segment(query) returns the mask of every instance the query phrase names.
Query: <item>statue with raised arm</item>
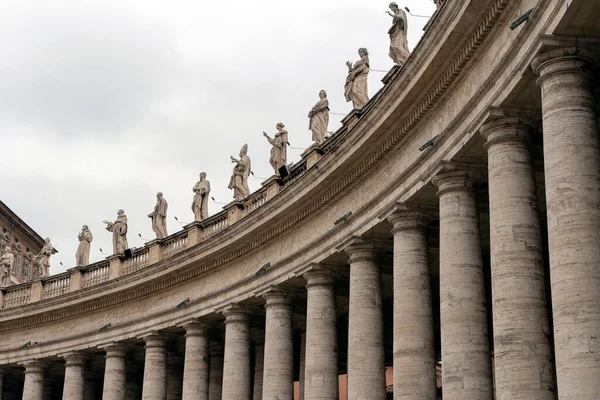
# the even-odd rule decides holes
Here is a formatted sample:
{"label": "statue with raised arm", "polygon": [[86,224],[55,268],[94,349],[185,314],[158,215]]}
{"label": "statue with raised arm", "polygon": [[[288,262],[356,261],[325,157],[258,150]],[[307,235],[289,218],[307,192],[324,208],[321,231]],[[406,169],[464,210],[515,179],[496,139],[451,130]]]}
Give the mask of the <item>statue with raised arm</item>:
{"label": "statue with raised arm", "polygon": [[6,247],[0,259],[0,287],[6,287],[15,284],[19,283],[14,274],[12,267],[14,263],[15,258],[10,247]]}
{"label": "statue with raised arm", "polygon": [[210,182],[206,178],[206,172],[201,172],[199,176],[199,181],[195,184],[193,188],[193,192],[195,193],[191,207],[194,214],[195,221],[201,221],[208,218],[208,202],[210,194]]}
{"label": "statue with raised arm", "polygon": [[325,141],[325,134],[326,136],[329,120],[329,106],[326,91],[322,89],[319,93],[320,99],[308,114],[309,120],[309,128],[312,132],[312,140],[319,145]]}
{"label": "statue with raised arm", "polygon": [[398,7],[397,3],[393,2],[389,4],[390,11],[386,12],[393,18],[392,25],[388,32],[390,39],[389,57],[399,66],[403,66],[410,55],[410,52],[408,48],[407,35],[407,18],[405,12]]}
{"label": "statue with raised arm", "polygon": [[81,232],[78,235],[79,244],[75,255],[76,259],[76,266],[84,266],[89,265],[89,260],[91,243],[93,239],[92,234],[87,225],[83,225]]}
{"label": "statue with raised arm", "polygon": [[345,85],[345,97],[347,102],[352,101],[354,109],[362,109],[369,100],[368,91],[368,84],[367,80],[369,71],[369,63],[368,52],[366,48],[360,48],[358,51],[360,58],[354,65],[349,61],[345,62],[348,69],[348,74]]}
{"label": "statue with raised arm", "polygon": [[167,229],[167,211],[168,205],[166,199],[164,199],[162,192],[157,192],[157,202],[152,213],[147,216],[152,219],[152,229],[155,233],[158,240],[168,236]]}
{"label": "statue with raised arm", "polygon": [[263,137],[264,135],[272,146],[270,154],[270,158],[269,162],[274,170],[275,175],[279,175],[279,168],[286,165],[287,161],[287,150],[288,132],[284,128],[284,124],[280,122],[275,126],[278,131],[272,139],[267,133],[263,131]]}
{"label": "statue with raised arm", "polygon": [[39,272],[37,277],[43,278],[49,276],[50,260],[51,255],[54,254],[54,250],[49,238],[45,238],[45,243],[41,250],[39,254],[34,257],[39,260]]}
{"label": "statue with raised arm", "polygon": [[116,221],[112,223],[106,220],[102,221],[107,225],[106,228],[108,231],[113,233],[113,254],[116,255],[123,254],[126,249],[128,249],[127,234],[128,227],[127,222],[127,218],[122,209],[119,209],[117,213],[118,215]]}
{"label": "statue with raised arm", "polygon": [[246,143],[240,151],[239,155],[240,159],[237,159],[232,156],[230,158],[231,162],[235,164],[228,188],[234,190],[234,199],[239,201],[250,195],[248,180],[251,169],[251,161],[247,154],[248,145]]}

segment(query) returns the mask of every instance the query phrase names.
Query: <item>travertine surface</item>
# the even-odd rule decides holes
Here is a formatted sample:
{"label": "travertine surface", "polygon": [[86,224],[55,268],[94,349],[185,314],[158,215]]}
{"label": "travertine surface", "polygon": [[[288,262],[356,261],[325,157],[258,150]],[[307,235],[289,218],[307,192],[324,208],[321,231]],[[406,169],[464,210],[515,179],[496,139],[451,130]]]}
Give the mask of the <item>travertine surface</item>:
{"label": "travertine surface", "polygon": [[222,396],[224,351],[223,344],[216,342],[209,342],[210,364],[209,387],[209,400],[221,400]]}
{"label": "travertine surface", "polygon": [[393,276],[394,294],[393,345],[393,380],[395,400],[437,400],[435,368],[436,364],[433,323],[431,289],[426,228],[429,221],[426,215],[418,211],[398,210],[388,218],[393,225],[394,245]]}
{"label": "travertine surface", "polygon": [[208,348],[208,339],[206,326],[197,322],[192,322],[185,325],[186,334],[183,382],[182,400],[209,400],[209,386],[210,356]]}
{"label": "travertine surface", "polygon": [[333,283],[333,278],[329,272],[318,270],[307,272],[304,276],[307,281],[307,297],[306,340],[304,399],[309,400],[338,400],[338,372],[336,316]]}
{"label": "travertine surface", "polygon": [[240,400],[251,400],[251,367],[249,330],[248,319],[245,311],[237,305],[233,305],[225,310],[223,313],[226,318],[225,348],[224,359],[222,395],[223,399]]}
{"label": "travertine surface", "polygon": [[126,384],[126,348],[122,345],[113,345],[105,348],[106,354],[106,360],[104,376],[104,382],[102,400],[125,400]]}
{"label": "travertine surface", "polygon": [[560,48],[540,55],[534,62],[533,67],[540,77],[538,81],[542,92],[542,103],[545,181],[548,221],[548,244],[550,256],[551,284],[558,392],[560,400],[581,399],[595,400],[600,394],[600,277],[600,141],[593,89],[593,63],[582,48]]}
{"label": "travertine surface", "polygon": [[264,360],[264,353],[265,349],[264,340],[263,336],[258,344],[255,340],[254,353],[254,375],[253,396],[253,400],[262,400],[263,396],[263,382]]}
{"label": "travertine surface", "polygon": [[23,394],[23,399],[34,400],[43,400],[44,388],[44,380],[45,366],[41,361],[33,360],[24,364],[25,370],[25,378]]}
{"label": "travertine surface", "polygon": [[166,341],[164,337],[159,334],[152,334],[144,338],[146,343],[145,347],[146,351],[144,363],[144,369],[142,395],[142,400],[164,400],[166,396],[167,360]]}
{"label": "travertine surface", "polygon": [[85,356],[78,353],[73,353],[65,356],[64,358],[66,362],[63,392],[63,400],[84,400],[85,372]]}
{"label": "travertine surface", "polygon": [[473,187],[475,182],[470,173],[465,170],[439,173],[433,181],[438,188],[440,223],[440,307],[441,321],[442,387],[444,400],[492,400],[490,353],[488,341],[488,326],[478,217]]}
{"label": "travertine surface", "polygon": [[495,387],[497,400],[532,399],[555,399],[554,368],[549,339],[549,328],[539,215],[532,160],[528,145],[532,137],[533,124],[520,118],[503,118],[484,125],[480,131],[487,140],[490,223],[491,275],[492,283]]}
{"label": "travertine surface", "polygon": [[349,256],[350,274],[348,345],[348,364],[347,380],[348,400],[386,400],[385,363],[383,336],[383,310],[381,290],[381,275],[379,267],[375,260],[374,245],[360,240],[344,249]]}
{"label": "travertine surface", "polygon": [[293,387],[294,380],[293,371],[294,364],[293,355],[294,348],[293,344],[292,313],[283,293],[276,291],[272,291],[262,296],[266,299],[266,315],[263,380],[263,400],[292,400],[294,392]]}

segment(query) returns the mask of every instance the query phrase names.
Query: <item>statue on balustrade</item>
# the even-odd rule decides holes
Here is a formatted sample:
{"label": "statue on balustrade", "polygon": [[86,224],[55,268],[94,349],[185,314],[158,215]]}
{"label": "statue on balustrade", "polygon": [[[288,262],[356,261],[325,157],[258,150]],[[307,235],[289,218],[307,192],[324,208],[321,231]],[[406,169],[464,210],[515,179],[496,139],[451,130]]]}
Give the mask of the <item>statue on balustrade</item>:
{"label": "statue on balustrade", "polygon": [[348,69],[348,74],[345,85],[345,97],[347,102],[352,101],[354,109],[362,109],[369,100],[368,91],[368,84],[367,80],[369,71],[369,63],[368,52],[366,48],[360,48],[358,52],[360,59],[353,64],[349,61],[345,62]]}
{"label": "statue on balustrade", "polygon": [[308,114],[309,120],[309,128],[312,132],[312,140],[320,146],[325,140],[329,121],[329,104],[325,90],[320,90],[319,95],[320,99]]}
{"label": "statue on balustrade", "polygon": [[113,254],[116,255],[123,254],[126,249],[128,249],[127,234],[128,227],[127,224],[127,218],[122,209],[118,209],[118,215],[116,221],[112,223],[108,221],[104,220],[103,222],[107,225],[106,228],[108,231],[113,233]]}
{"label": "statue on balustrade", "polygon": [[195,217],[195,221],[201,221],[208,218],[208,202],[210,194],[210,182],[206,178],[206,172],[201,172],[199,176],[199,181],[195,184],[193,188],[193,192],[195,193],[191,207]]}
{"label": "statue on balustrade", "polygon": [[168,205],[166,199],[164,199],[162,192],[157,192],[157,202],[152,213],[147,216],[152,219],[152,229],[155,233],[157,239],[161,239],[168,236],[167,229],[167,211]]}
{"label": "statue on balustrade", "polygon": [[237,159],[232,156],[230,158],[231,162],[235,164],[228,188],[234,190],[234,199],[238,201],[242,200],[250,195],[248,180],[251,169],[251,161],[247,154],[248,145],[246,143],[240,151],[239,155],[240,159]]}
{"label": "statue on balustrade", "polygon": [[16,277],[12,268],[15,258],[10,247],[6,247],[0,259],[0,286],[5,287],[19,283]]}
{"label": "statue on balustrade", "polygon": [[83,225],[81,232],[78,235],[79,244],[75,255],[76,259],[76,266],[84,266],[89,265],[89,260],[91,243],[93,239],[92,234],[87,225]]}
{"label": "statue on balustrade", "polygon": [[392,25],[388,32],[390,39],[389,57],[399,66],[403,66],[410,55],[410,52],[408,48],[407,35],[407,18],[405,12],[398,7],[397,3],[393,2],[389,4],[390,11],[386,12],[393,18]]}
{"label": "statue on balustrade", "polygon": [[36,273],[36,278],[43,278],[49,276],[50,260],[51,255],[55,252],[49,238],[45,238],[45,243],[39,254],[34,257],[39,261],[38,271]]}
{"label": "statue on balustrade", "polygon": [[263,137],[264,135],[272,146],[270,154],[270,158],[269,162],[274,170],[274,175],[279,175],[279,169],[287,164],[287,152],[288,132],[284,128],[284,124],[280,122],[275,126],[278,131],[272,139],[267,133],[263,131]]}

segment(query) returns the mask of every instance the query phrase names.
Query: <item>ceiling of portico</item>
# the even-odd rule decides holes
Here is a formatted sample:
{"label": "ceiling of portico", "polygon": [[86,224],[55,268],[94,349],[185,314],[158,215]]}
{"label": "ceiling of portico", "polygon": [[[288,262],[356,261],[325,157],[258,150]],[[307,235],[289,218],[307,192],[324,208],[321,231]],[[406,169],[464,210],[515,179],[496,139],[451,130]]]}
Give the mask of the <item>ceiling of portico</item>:
{"label": "ceiling of portico", "polygon": [[555,34],[585,36],[596,36],[600,37],[600,10],[597,0],[572,0],[568,6],[568,9],[564,17],[558,25]]}

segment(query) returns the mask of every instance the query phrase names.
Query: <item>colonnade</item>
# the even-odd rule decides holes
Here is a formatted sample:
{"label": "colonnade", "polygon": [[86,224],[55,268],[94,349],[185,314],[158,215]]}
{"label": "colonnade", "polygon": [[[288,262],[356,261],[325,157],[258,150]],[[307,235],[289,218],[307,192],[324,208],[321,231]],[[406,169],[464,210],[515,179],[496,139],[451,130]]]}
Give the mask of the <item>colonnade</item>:
{"label": "colonnade", "polygon": [[[444,163],[429,178],[437,188],[440,209],[433,213],[417,204],[401,204],[388,216],[393,240],[393,379],[395,400],[437,400],[435,375],[436,351],[427,231],[430,221],[439,219],[439,280],[442,383],[443,400],[592,399],[600,397],[600,190],[600,143],[592,80],[592,60],[580,49],[562,48],[538,55],[533,64],[542,93],[543,135],[550,277],[545,276],[543,243],[531,148],[535,125],[513,109],[503,117],[489,119],[480,129],[488,156],[487,168],[461,163]],[[209,400],[292,399],[294,391],[294,340],[291,308],[285,287],[277,286],[261,294],[266,303],[264,342],[252,349],[248,311],[243,304],[232,304],[221,312],[225,319],[224,344],[209,341],[209,322],[198,320],[185,322],[185,351],[182,400]],[[384,329],[381,274],[374,242],[358,237],[345,248],[349,261],[349,288],[347,382],[348,400],[386,400]],[[307,400],[338,400],[338,341],[335,288],[336,274],[330,267],[315,264],[302,275],[306,281],[306,324],[301,343],[300,398]],[[162,400],[167,397],[167,355],[164,337],[156,331],[145,337],[145,357],[142,399]],[[106,347],[103,400],[125,400],[126,385],[126,346],[115,342]],[[487,293],[475,188],[486,180],[489,188],[491,294]],[[84,358],[80,352],[63,355],[66,362],[63,399],[84,400]],[[44,362],[33,360],[25,363],[24,399],[43,400]],[[550,281],[551,293],[547,293],[546,282]]]}

